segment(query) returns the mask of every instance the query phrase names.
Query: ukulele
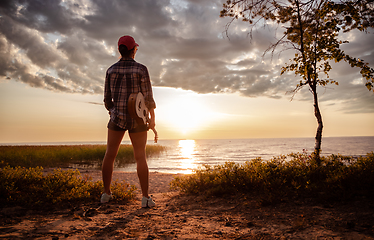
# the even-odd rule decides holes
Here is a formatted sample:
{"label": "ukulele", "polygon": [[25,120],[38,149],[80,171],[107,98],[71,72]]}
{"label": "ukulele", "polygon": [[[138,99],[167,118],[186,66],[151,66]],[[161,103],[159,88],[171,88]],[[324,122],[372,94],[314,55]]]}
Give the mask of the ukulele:
{"label": "ukulele", "polygon": [[[142,93],[140,92],[138,93],[134,93],[130,94],[128,101],[128,110],[131,117],[134,118],[139,125],[147,125],[147,126],[149,130],[149,112],[147,107],[146,107],[144,98]],[[151,128],[151,129],[154,133],[155,137],[154,138],[154,142],[157,143],[158,137],[157,130],[156,132],[155,128]]]}

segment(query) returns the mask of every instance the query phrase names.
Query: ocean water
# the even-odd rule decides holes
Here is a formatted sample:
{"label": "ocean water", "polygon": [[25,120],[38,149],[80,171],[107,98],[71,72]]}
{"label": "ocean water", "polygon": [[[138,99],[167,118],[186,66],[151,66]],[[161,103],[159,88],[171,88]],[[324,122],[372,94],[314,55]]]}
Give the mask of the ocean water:
{"label": "ocean water", "polygon": [[[153,172],[174,173],[191,173],[195,169],[201,168],[204,165],[213,165],[222,164],[229,161],[240,163],[259,157],[265,160],[269,160],[275,156],[284,155],[291,153],[303,152],[312,153],[314,149],[314,138],[279,138],[275,139],[231,139],[220,140],[216,139],[212,140],[159,140],[158,144],[165,146],[167,150],[158,156],[148,158],[149,171]],[[372,137],[337,137],[323,138],[322,143],[322,155],[340,154],[350,156],[364,156],[368,153],[374,151],[374,136]],[[134,163],[123,168],[115,169],[118,171],[135,171],[136,167]]]}
{"label": "ocean water", "polygon": [[[158,145],[165,146],[167,150],[160,155],[147,158],[150,172],[175,173],[192,173],[194,169],[198,169],[206,165],[212,165],[223,164],[228,161],[239,163],[243,163],[249,160],[259,157],[265,160],[269,160],[275,156],[286,155],[290,153],[304,152],[312,153],[314,149],[315,138],[276,138],[272,139],[226,139],[196,140],[159,140]],[[368,153],[374,151],[374,136],[366,137],[328,137],[322,139],[322,155],[340,154],[347,156],[364,156]],[[26,145],[68,145],[89,144],[106,144],[106,142],[63,142],[61,143],[34,143]],[[136,171],[136,164],[130,164],[125,167],[117,168],[114,171]],[[147,144],[156,144],[150,140]],[[25,145],[26,144],[22,143],[10,145]],[[124,141],[125,144],[130,144],[130,141]],[[85,166],[75,166],[79,168]]]}

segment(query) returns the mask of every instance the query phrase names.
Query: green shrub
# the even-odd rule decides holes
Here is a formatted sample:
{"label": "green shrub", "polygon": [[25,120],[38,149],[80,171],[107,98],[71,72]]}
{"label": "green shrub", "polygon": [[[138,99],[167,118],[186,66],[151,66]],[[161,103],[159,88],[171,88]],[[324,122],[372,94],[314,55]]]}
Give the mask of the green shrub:
{"label": "green shrub", "polygon": [[372,197],[374,192],[374,153],[372,152],[365,157],[354,158],[337,155],[332,155],[328,157],[322,157],[322,164],[319,166],[313,163],[312,157],[304,153],[290,154],[286,156],[280,156],[268,161],[264,161],[260,158],[249,161],[241,165],[233,162],[228,162],[223,165],[213,166],[206,166],[202,169],[196,170],[194,174],[175,178],[171,183],[171,187],[179,190],[188,194],[204,194],[216,196],[238,194],[245,194],[258,195],[266,198],[267,201],[279,201],[285,199],[301,197],[316,197],[327,200],[332,200],[347,199],[357,195],[362,195]]}
{"label": "green shrub", "polygon": [[[14,168],[7,166],[0,170],[0,199],[1,206],[10,205],[35,206],[42,206],[51,204],[66,204],[80,202],[99,201],[103,187],[102,181],[93,182],[88,176],[81,177],[79,170],[71,170],[65,171],[58,169],[44,176],[41,167],[29,168],[18,167]],[[128,201],[134,197],[135,186],[122,182],[114,182],[112,189],[115,200],[124,201]]]}

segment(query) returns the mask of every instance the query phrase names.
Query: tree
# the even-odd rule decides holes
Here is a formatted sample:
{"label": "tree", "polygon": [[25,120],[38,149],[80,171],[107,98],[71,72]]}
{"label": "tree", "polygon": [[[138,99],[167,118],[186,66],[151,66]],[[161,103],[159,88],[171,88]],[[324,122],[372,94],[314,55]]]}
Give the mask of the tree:
{"label": "tree", "polygon": [[366,78],[366,86],[369,91],[374,90],[374,70],[367,65],[362,59],[357,59],[350,56],[340,49],[340,46],[349,41],[343,41],[338,39],[339,33],[351,31],[355,29],[367,33],[368,28],[374,27],[374,7],[373,0],[343,0],[338,2],[333,0],[290,0],[286,1],[278,0],[228,0],[223,6],[220,17],[230,17],[231,19],[226,28],[226,35],[231,24],[236,20],[240,19],[248,23],[250,27],[250,37],[258,25],[263,24],[275,23],[285,29],[282,36],[264,52],[264,56],[268,51],[273,55],[276,48],[282,46],[289,50],[295,50],[295,57],[281,69],[281,75],[290,70],[302,78],[293,91],[294,95],[304,86],[308,86],[313,95],[314,107],[314,112],[318,125],[315,139],[314,160],[320,165],[320,151],[321,147],[323,123],[321,114],[318,103],[317,86],[325,86],[328,84],[334,84],[338,85],[338,82],[329,78],[329,72],[331,69],[330,61],[334,60],[335,62],[346,61],[352,67],[358,67],[363,78]]}

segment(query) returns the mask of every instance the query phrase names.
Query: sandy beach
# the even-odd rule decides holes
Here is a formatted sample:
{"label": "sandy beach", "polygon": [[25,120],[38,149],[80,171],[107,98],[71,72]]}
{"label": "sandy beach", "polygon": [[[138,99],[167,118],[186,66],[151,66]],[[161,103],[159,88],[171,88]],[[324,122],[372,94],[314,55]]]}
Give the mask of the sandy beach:
{"label": "sandy beach", "polygon": [[[112,203],[102,205],[98,202],[84,204],[67,209],[30,210],[21,207],[5,208],[0,209],[0,238],[9,239],[374,239],[374,202],[368,199],[359,199],[348,203],[318,204],[311,201],[301,201],[275,204],[267,206],[259,203],[254,196],[234,196],[230,198],[216,198],[200,196],[187,196],[175,191],[170,190],[169,183],[177,175],[152,172],[150,176],[150,192],[157,205],[150,209],[141,209],[140,204],[140,193],[138,189],[136,199],[126,204]],[[139,188],[136,172],[114,172],[113,180],[124,180]],[[82,170],[81,174],[88,174],[95,181],[101,179],[101,172],[96,170]]]}

